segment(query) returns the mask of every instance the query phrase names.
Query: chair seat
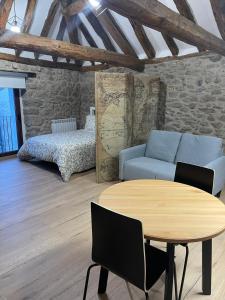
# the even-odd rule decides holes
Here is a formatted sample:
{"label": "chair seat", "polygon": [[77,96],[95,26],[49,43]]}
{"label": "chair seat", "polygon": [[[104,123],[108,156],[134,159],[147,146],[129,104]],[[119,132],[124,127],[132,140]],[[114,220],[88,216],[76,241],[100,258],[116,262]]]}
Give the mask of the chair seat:
{"label": "chair seat", "polygon": [[147,244],[145,244],[146,264],[146,289],[149,290],[157,281],[166,269],[168,262],[168,256],[167,252],[165,252],[159,249]]}
{"label": "chair seat", "polygon": [[176,165],[172,163],[167,162],[156,159],[145,157],[140,157],[138,158],[130,159],[124,163],[124,179],[126,180],[141,179],[153,179],[174,180]]}

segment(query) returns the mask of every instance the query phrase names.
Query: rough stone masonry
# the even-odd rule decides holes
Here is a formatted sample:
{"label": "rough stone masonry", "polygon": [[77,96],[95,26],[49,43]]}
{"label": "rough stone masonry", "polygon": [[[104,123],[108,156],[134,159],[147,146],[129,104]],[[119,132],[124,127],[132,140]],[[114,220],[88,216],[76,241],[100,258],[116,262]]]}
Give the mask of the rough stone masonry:
{"label": "rough stone masonry", "polygon": [[[160,124],[160,128],[167,130],[172,130],[184,132],[190,132],[194,134],[214,135],[223,138],[225,145],[225,57],[212,53],[207,54],[191,58],[186,58],[182,60],[177,60],[151,65],[146,65],[145,72],[153,77],[159,77],[166,88],[166,101],[159,112],[165,116],[164,124]],[[82,103],[87,106],[88,102],[93,99],[94,91],[94,73],[83,73],[82,78],[81,85],[85,82],[86,95],[92,95],[88,97]],[[133,72],[128,69],[122,68],[110,68],[108,72]]]}
{"label": "rough stone masonry", "polygon": [[[161,109],[165,117],[164,129],[201,134],[215,135],[219,137],[223,138],[225,145],[225,57],[213,53],[209,53],[198,57],[189,58],[177,61],[171,61],[159,64],[151,65],[146,65],[145,72],[153,77],[160,77],[161,81],[166,85],[167,92],[165,105]],[[0,69],[9,70],[35,72],[38,78],[30,78],[27,82],[27,91],[23,96],[24,116],[27,134],[27,137],[39,134],[50,132],[50,119],[75,116],[78,120],[79,129],[83,127],[85,122],[85,117],[89,111],[89,107],[93,105],[95,101],[94,72],[84,73],[80,73],[73,71],[43,68],[23,65],[7,62],[0,62]],[[113,68],[108,72],[130,72],[130,70],[122,68]]]}
{"label": "rough stone masonry", "polygon": [[214,135],[223,138],[225,145],[225,57],[212,53],[205,55],[181,60],[182,61],[172,61],[154,65],[147,65],[145,71],[152,76],[159,76],[161,80],[167,85],[166,109],[164,129],[185,132],[190,132],[196,134]]}
{"label": "rough stone masonry", "polygon": [[72,117],[76,117],[78,121],[78,127],[80,122],[80,90],[79,73],[75,71],[38,67],[25,65],[3,61],[0,61],[0,70],[11,71],[32,72],[36,74],[36,78],[28,78],[26,81],[26,90],[22,94],[22,106],[24,118],[25,131],[27,138],[33,136],[52,132],[51,131],[51,120],[56,119]]}

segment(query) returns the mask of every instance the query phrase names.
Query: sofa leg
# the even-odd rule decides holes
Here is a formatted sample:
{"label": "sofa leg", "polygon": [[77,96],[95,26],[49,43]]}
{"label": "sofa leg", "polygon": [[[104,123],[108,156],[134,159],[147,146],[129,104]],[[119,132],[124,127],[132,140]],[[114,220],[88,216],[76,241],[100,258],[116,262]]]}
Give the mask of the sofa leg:
{"label": "sofa leg", "polygon": [[221,191],[215,195],[217,196],[215,197],[220,198],[221,194]]}

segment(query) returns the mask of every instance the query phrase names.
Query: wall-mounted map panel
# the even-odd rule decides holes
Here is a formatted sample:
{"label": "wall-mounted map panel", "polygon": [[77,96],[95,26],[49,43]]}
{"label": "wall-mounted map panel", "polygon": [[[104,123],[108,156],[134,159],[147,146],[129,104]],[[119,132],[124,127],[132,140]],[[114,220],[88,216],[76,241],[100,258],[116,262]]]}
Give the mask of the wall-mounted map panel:
{"label": "wall-mounted map panel", "polygon": [[159,78],[153,78],[147,75],[142,74],[122,73],[104,73],[100,72],[95,74],[95,90],[96,112],[97,133],[96,162],[97,182],[118,180],[118,155],[121,150],[137,144],[145,143],[151,129],[162,127],[163,122],[160,118],[161,114],[159,112],[163,99],[160,99],[160,88],[161,84]]}
{"label": "wall-mounted map panel", "polygon": [[131,74],[105,73],[96,73],[95,82],[97,130],[97,142],[96,155],[97,164],[96,168],[97,176],[97,182],[109,181],[118,179],[118,154],[121,150],[130,146],[132,141],[132,118],[133,96],[133,78]]}

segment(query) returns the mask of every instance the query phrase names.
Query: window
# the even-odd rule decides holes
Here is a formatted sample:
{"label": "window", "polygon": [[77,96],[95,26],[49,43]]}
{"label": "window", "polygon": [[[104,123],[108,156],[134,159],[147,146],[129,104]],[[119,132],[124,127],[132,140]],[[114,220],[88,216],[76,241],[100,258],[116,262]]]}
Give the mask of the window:
{"label": "window", "polygon": [[20,105],[19,90],[10,88],[0,88],[0,156],[16,153],[21,145],[22,143],[22,131],[21,122]]}

